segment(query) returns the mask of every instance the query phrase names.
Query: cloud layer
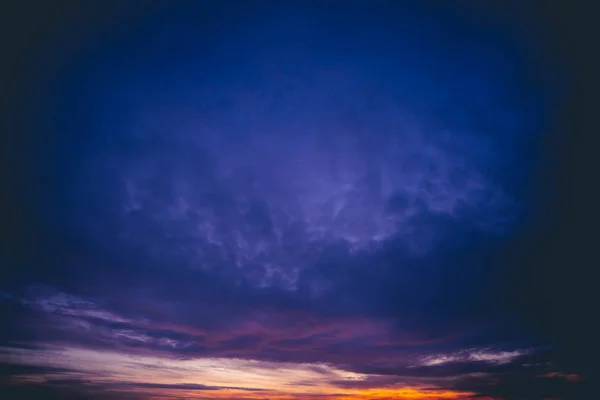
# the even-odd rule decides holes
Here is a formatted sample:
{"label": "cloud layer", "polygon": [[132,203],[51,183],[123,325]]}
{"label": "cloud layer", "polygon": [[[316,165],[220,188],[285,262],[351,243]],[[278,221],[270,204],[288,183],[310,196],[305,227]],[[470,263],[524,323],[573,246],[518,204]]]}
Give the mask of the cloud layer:
{"label": "cloud layer", "polygon": [[581,384],[577,375],[554,368],[547,348],[530,337],[505,313],[498,271],[507,263],[511,242],[533,206],[524,189],[531,176],[531,161],[522,155],[531,152],[544,114],[541,101],[519,73],[520,59],[492,37],[469,38],[458,24],[408,9],[393,19],[384,13],[349,11],[345,13],[283,8],[246,18],[225,12],[222,23],[199,24],[180,12],[161,20],[143,20],[122,44],[109,38],[89,42],[89,55],[65,66],[56,84],[65,101],[51,111],[56,119],[56,153],[68,157],[49,157],[51,188],[40,199],[40,213],[60,238],[39,266],[26,266],[29,277],[0,296],[9,328],[1,337],[0,362],[8,366],[2,377],[15,390],[49,391],[58,396],[94,394],[101,398],[121,394],[124,398],[373,399],[511,398],[514,374],[535,378],[534,394]]}

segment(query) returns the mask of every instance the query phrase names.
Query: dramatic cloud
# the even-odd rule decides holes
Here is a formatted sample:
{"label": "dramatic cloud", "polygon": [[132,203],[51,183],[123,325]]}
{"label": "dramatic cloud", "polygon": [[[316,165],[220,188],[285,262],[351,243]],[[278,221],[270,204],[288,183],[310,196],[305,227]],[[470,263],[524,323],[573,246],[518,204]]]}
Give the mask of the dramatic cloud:
{"label": "dramatic cloud", "polygon": [[422,399],[513,398],[513,376],[533,376],[543,395],[564,384],[580,385],[571,372],[558,370],[543,357],[548,349],[529,336],[503,309],[498,270],[509,261],[510,246],[533,204],[524,189],[531,177],[532,161],[522,155],[532,153],[544,111],[539,94],[524,82],[518,51],[490,34],[470,39],[461,24],[415,9],[393,14],[358,8],[340,13],[323,9],[284,7],[244,14],[220,11],[208,23],[196,7],[138,21],[123,43],[107,37],[90,40],[86,55],[62,66],[56,92],[66,98],[51,110],[56,129],[48,176],[51,188],[39,200],[39,212],[58,237],[37,258],[39,265],[25,266],[28,277],[0,292],[7,332],[1,333],[0,362],[8,365],[2,381],[16,391],[91,398],[322,399]]}

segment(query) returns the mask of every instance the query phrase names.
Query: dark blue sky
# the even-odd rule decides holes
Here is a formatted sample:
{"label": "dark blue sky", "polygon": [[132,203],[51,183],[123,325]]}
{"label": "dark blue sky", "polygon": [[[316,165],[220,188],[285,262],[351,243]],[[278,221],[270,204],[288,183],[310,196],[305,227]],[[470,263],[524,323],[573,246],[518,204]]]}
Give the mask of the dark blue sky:
{"label": "dark blue sky", "polygon": [[575,73],[554,56],[535,8],[431,2],[237,2],[125,3],[120,6],[67,7],[33,26],[28,40],[17,46],[12,118],[15,141],[10,192],[19,226],[8,234],[7,272],[0,287],[3,331],[0,335],[0,362],[6,366],[2,385],[61,393],[67,383],[82,396],[109,396],[108,391],[141,398],[364,398],[371,399],[500,398],[504,399],[579,398],[586,383],[585,371],[562,359],[565,334],[553,330],[539,309],[553,272],[535,267],[542,259],[562,188],[557,173],[566,136],[555,129]]}

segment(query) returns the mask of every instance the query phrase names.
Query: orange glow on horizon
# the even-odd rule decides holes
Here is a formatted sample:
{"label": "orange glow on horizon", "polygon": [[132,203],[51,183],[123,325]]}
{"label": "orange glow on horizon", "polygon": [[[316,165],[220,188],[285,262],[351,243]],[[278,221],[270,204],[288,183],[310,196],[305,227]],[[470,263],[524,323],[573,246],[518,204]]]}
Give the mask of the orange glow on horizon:
{"label": "orange glow on horizon", "polygon": [[168,400],[174,397],[184,399],[220,399],[224,400],[243,399],[251,400],[255,399],[284,400],[393,400],[434,400],[457,399],[467,400],[475,393],[441,390],[406,388],[398,388],[394,389],[386,388],[372,388],[361,390],[340,390],[339,394],[329,394],[325,393],[317,394],[284,393],[272,392],[260,392],[237,390],[163,390],[161,394],[148,394],[147,400]]}

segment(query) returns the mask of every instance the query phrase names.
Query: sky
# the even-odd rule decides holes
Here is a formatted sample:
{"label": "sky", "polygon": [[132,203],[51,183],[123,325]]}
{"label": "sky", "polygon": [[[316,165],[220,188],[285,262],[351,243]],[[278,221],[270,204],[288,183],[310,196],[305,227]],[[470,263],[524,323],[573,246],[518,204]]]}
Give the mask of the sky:
{"label": "sky", "polygon": [[530,29],[530,8],[478,7],[471,3],[365,1],[245,2],[131,2],[116,5],[66,6],[48,17],[19,49],[26,52],[18,115],[35,134],[28,136],[28,168],[16,175],[23,218],[12,234],[19,248],[2,259],[9,267],[0,284],[0,385],[7,395],[70,399],[243,399],[298,400],[580,399],[589,382],[575,364],[562,361],[558,337],[529,312],[524,269],[549,216],[553,179],[548,177],[561,145],[543,146],[570,79],[559,62],[553,62]]}

